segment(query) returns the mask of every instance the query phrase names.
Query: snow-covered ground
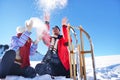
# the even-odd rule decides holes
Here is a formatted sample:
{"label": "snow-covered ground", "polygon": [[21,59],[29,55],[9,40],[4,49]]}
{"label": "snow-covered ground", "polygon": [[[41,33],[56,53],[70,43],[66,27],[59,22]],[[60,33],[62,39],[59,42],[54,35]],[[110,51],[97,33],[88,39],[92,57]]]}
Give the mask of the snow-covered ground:
{"label": "snow-covered ground", "polygon": [[[101,56],[95,57],[96,72],[97,80],[120,80],[120,55],[113,55],[111,56]],[[36,77],[32,79],[26,78],[19,76],[21,77],[15,76],[7,76],[5,80],[52,80],[50,75],[45,75],[41,76],[36,76]],[[92,73],[91,58],[86,58],[86,62],[87,76],[87,80],[94,80],[93,74]],[[55,80],[71,80],[73,79],[67,78],[61,76],[59,77],[55,77]],[[35,67],[36,64],[40,62],[41,61],[31,61],[31,66]]]}
{"label": "snow-covered ground", "polygon": [[[96,72],[97,80],[120,80],[120,55],[112,55],[110,56],[103,56],[95,57]],[[91,63],[91,59],[89,58],[87,58],[86,61],[87,75],[88,80],[94,80],[92,74],[91,65],[90,61]]]}

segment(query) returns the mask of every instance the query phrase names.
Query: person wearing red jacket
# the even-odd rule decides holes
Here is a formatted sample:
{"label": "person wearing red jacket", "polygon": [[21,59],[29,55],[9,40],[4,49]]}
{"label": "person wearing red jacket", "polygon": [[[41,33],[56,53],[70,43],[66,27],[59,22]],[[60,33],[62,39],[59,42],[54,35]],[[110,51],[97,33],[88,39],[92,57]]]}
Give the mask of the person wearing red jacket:
{"label": "person wearing red jacket", "polygon": [[[48,48],[48,50],[41,63],[37,64],[35,68],[37,73],[40,75],[49,74],[53,76],[66,76],[68,77],[70,72],[69,71],[70,68],[69,63],[69,58],[68,43],[68,34],[67,23],[67,19],[65,18],[63,18],[62,23],[62,29],[63,35],[60,34],[60,28],[57,26],[53,27],[52,29],[53,35],[47,38],[46,36],[42,38],[44,43],[47,44]],[[49,23],[47,22],[48,24],[46,25],[49,25]],[[49,38],[51,39],[48,39]]]}

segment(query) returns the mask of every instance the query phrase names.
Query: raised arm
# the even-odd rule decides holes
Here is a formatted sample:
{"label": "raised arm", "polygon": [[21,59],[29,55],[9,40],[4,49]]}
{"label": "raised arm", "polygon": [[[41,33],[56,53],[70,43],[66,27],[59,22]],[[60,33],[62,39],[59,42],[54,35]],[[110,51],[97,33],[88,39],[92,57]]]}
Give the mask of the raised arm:
{"label": "raised arm", "polygon": [[49,23],[50,19],[50,15],[46,13],[45,15],[44,13],[44,20],[46,25],[48,29],[48,32],[50,30],[50,26]]}
{"label": "raised arm", "polygon": [[65,42],[66,45],[68,45],[68,33],[67,22],[67,18],[63,18],[62,21],[62,29],[63,35]]}
{"label": "raised arm", "polygon": [[16,51],[20,48],[19,47],[25,46],[24,45],[28,39],[31,33],[32,26],[33,22],[29,22],[31,23],[29,24],[26,23],[26,31],[25,28],[24,28],[23,32],[19,33],[18,34],[17,36],[13,36],[11,40],[11,47],[10,48]]}
{"label": "raised arm", "polygon": [[35,40],[35,42],[33,42],[30,48],[30,55],[34,55],[37,49],[38,45],[38,42],[40,42]]}
{"label": "raised arm", "polygon": [[45,45],[49,46],[50,44],[50,34],[49,29],[50,31],[50,25],[49,24],[50,18],[49,14],[45,14],[44,16],[44,20],[48,30],[48,32],[43,32],[43,36],[42,39]]}

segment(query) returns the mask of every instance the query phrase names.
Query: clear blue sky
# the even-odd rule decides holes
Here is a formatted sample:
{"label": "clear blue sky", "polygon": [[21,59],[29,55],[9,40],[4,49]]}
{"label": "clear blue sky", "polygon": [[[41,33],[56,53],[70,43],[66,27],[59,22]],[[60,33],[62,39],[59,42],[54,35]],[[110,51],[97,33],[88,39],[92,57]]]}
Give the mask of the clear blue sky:
{"label": "clear blue sky", "polygon": [[[61,26],[61,21],[63,17],[67,17],[71,25],[76,26],[82,25],[85,30],[89,33],[92,39],[94,46],[94,52],[96,56],[103,55],[109,55],[120,54],[120,0],[68,0],[68,2],[67,6],[63,9],[60,10],[60,9],[53,12],[52,11],[50,22],[51,27],[52,27],[57,24],[57,25]],[[0,44],[10,44],[10,42],[11,36],[16,35],[16,27],[20,25],[23,26],[24,26],[25,20],[29,19],[31,17],[41,17],[43,14],[43,12],[38,10],[35,4],[35,0],[0,0]],[[45,46],[40,42],[37,50],[43,54],[45,54],[46,50],[47,50]],[[36,35],[33,34],[32,37],[34,41]]]}

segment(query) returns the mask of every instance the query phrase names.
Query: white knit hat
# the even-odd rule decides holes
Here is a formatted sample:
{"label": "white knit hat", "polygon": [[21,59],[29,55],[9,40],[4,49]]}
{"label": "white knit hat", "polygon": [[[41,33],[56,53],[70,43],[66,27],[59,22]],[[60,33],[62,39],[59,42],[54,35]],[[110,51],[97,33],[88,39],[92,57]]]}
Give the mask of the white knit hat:
{"label": "white knit hat", "polygon": [[19,33],[23,33],[25,31],[25,27],[18,26],[16,29],[16,32]]}

